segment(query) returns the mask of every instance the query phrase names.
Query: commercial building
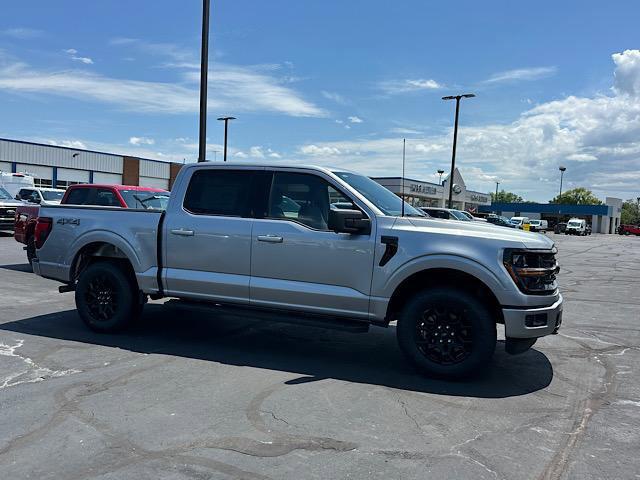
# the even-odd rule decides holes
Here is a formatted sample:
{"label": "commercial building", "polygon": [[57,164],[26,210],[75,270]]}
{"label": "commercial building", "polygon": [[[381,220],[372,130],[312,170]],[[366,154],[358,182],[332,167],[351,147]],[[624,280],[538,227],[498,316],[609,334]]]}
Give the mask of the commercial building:
{"label": "commercial building", "polygon": [[65,188],[71,184],[82,183],[97,183],[135,185],[168,189],[171,188],[180,168],[181,164],[101,152],[6,139],[0,139],[0,171],[26,173],[34,176],[36,186]]}
{"label": "commercial building", "polygon": [[[399,196],[403,195],[408,204],[415,206],[447,207],[449,193],[449,177],[443,181],[442,185],[408,178],[396,177],[371,177],[377,182]],[[453,203],[453,208],[473,212],[477,211],[482,206],[486,206],[491,204],[490,194],[468,190],[458,168],[454,169],[453,193],[452,197]]]}
{"label": "commercial building", "polygon": [[593,233],[616,233],[620,223],[622,204],[622,199],[610,197],[606,197],[604,205],[581,205],[559,204],[519,203],[499,203],[481,206],[479,211],[486,213],[496,213],[505,217],[526,216],[532,219],[543,219],[548,221],[550,226],[558,222],[565,222],[574,217],[586,220],[592,227]]}

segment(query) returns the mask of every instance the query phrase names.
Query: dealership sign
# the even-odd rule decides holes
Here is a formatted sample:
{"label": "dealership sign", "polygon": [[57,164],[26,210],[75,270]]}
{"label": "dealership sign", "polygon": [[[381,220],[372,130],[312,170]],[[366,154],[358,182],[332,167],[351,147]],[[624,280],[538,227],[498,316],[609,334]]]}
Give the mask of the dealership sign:
{"label": "dealership sign", "polygon": [[410,185],[409,183],[410,192],[414,193],[431,194],[435,194],[437,193],[437,189],[435,187],[427,185],[412,183]]}
{"label": "dealership sign", "polygon": [[490,201],[489,200],[488,196],[484,195],[474,193],[469,195],[469,197],[470,201],[480,203],[487,203]]}

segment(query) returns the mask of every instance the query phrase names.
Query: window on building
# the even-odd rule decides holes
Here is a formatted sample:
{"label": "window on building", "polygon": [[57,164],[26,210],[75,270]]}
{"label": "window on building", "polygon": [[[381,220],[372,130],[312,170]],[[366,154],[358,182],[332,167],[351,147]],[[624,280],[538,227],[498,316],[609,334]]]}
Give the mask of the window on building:
{"label": "window on building", "polygon": [[34,186],[37,187],[44,188],[48,188],[52,187],[52,180],[48,179],[34,178]]}

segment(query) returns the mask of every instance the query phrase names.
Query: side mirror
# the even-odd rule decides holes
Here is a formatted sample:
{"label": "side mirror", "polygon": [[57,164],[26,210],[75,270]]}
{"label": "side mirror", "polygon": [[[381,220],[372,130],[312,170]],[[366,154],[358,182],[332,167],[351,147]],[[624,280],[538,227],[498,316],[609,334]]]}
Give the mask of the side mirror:
{"label": "side mirror", "polygon": [[364,234],[371,234],[371,222],[360,210],[334,209],[329,210],[328,228],[337,233]]}
{"label": "side mirror", "polygon": [[14,198],[16,200],[22,200],[19,194],[16,194]]}
{"label": "side mirror", "polygon": [[39,204],[41,203],[41,199],[39,198],[34,198],[30,201],[33,203]]}

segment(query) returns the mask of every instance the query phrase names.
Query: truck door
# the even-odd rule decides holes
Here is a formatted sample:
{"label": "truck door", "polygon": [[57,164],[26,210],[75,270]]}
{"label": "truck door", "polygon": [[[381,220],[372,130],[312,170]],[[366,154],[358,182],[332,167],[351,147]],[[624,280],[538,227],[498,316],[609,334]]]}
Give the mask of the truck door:
{"label": "truck door", "polygon": [[332,232],[327,227],[329,208],[358,208],[351,199],[328,180],[314,173],[300,173],[276,171],[273,175],[264,218],[254,219],[251,262],[251,303],[255,305],[316,312],[327,314],[367,318],[374,254],[375,224],[370,235],[354,235]]}
{"label": "truck door", "polygon": [[250,257],[252,223],[250,205],[253,170],[240,168],[236,169],[203,168],[194,170],[187,182],[183,202],[170,203],[164,223],[163,249],[166,291],[168,295],[195,299],[241,303],[249,303]]}

